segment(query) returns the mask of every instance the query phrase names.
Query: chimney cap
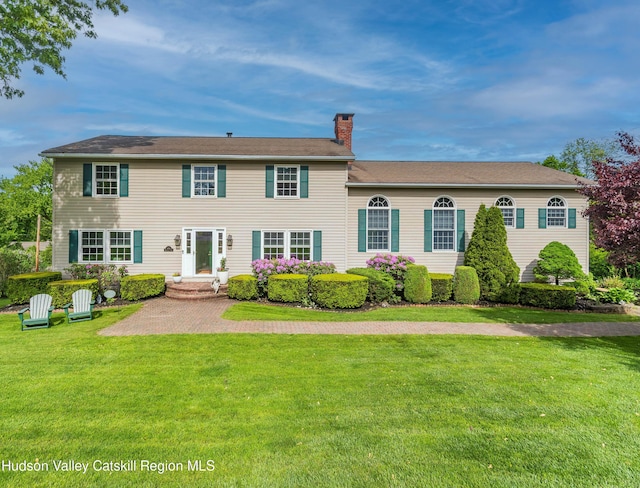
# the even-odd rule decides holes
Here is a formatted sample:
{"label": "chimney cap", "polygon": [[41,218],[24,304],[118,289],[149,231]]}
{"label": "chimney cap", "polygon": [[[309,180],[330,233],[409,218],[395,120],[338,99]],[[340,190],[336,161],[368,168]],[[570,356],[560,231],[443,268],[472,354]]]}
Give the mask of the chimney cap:
{"label": "chimney cap", "polygon": [[334,118],[333,120],[335,121],[339,118],[342,120],[349,120],[356,114],[352,113],[337,113]]}

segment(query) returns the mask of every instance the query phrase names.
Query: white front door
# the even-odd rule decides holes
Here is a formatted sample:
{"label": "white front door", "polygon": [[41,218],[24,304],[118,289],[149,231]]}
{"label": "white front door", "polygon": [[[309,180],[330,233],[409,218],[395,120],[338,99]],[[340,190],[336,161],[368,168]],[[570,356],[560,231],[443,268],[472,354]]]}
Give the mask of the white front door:
{"label": "white front door", "polygon": [[225,243],[225,229],[189,229],[187,228],[183,230],[183,241],[182,275],[186,277],[191,277],[198,276],[207,277],[214,276],[221,259],[226,254]]}

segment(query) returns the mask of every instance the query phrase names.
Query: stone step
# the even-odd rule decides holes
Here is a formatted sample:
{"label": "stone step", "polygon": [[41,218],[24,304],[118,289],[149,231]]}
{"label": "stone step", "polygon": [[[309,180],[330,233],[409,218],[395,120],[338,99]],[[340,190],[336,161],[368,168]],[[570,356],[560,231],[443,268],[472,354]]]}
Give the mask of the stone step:
{"label": "stone step", "polygon": [[172,299],[189,300],[198,300],[224,298],[227,298],[227,285],[220,285],[217,295],[209,282],[187,282],[175,283],[172,281],[166,281],[166,287],[165,296]]}

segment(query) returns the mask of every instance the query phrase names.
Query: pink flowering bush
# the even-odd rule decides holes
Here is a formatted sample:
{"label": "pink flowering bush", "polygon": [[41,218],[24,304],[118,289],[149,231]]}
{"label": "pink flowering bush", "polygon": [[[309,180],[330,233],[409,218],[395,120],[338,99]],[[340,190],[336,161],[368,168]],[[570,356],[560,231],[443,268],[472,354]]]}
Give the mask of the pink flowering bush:
{"label": "pink flowering bush", "polygon": [[266,295],[267,285],[269,276],[279,274],[304,274],[310,277],[319,274],[336,273],[336,268],[334,264],[327,262],[303,261],[296,258],[275,258],[273,259],[260,259],[254,260],[251,264],[253,274],[258,280],[258,287],[260,296]]}
{"label": "pink flowering bush", "polygon": [[369,259],[366,263],[368,268],[372,268],[389,274],[396,282],[396,293],[401,294],[404,287],[404,281],[408,264],[409,265],[415,263],[414,257],[379,253],[373,258]]}

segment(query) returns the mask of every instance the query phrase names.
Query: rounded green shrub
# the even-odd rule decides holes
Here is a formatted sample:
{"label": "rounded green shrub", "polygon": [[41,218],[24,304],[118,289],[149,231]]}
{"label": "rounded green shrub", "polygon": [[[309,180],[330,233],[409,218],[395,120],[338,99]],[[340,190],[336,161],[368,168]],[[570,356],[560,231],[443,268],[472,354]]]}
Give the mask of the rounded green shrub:
{"label": "rounded green shrub", "polygon": [[557,285],[538,283],[524,283],[520,285],[520,304],[525,305],[550,309],[574,309],[576,301],[576,290],[572,287]]}
{"label": "rounded green shrub", "polygon": [[62,272],[35,272],[25,274],[10,276],[7,281],[7,295],[12,304],[20,304],[29,302],[30,298],[35,295],[45,293],[49,294],[49,283],[53,281],[59,281],[62,277]]}
{"label": "rounded green shrub", "polygon": [[133,301],[155,296],[164,293],[165,287],[165,276],[162,274],[139,274],[141,275],[127,276],[121,279],[121,297],[125,300]]}
{"label": "rounded green shrub", "polygon": [[452,295],[452,287],[453,275],[440,273],[430,273],[430,276],[432,288],[432,301],[437,302],[441,302],[448,301]]}
{"label": "rounded green shrub", "polygon": [[308,298],[308,276],[303,274],[282,274],[269,276],[267,294],[269,300],[273,301],[291,303],[300,303],[304,301]]}
{"label": "rounded green shrub", "polygon": [[361,307],[365,302],[368,292],[368,278],[352,274],[336,274],[317,275],[311,278],[311,297],[314,302],[323,307],[333,309],[337,308],[344,309]]}
{"label": "rounded green shrub", "polygon": [[480,297],[480,288],[478,276],[476,271],[473,267],[467,266],[456,266],[453,281],[453,295],[454,301],[463,304],[472,304],[477,302]]}
{"label": "rounded green shrub", "polygon": [[82,289],[89,289],[92,293],[92,299],[95,299],[98,293],[99,287],[98,279],[87,279],[85,280],[66,280],[54,281],[49,283],[49,294],[52,296],[53,304],[56,308],[60,308],[67,304],[72,302],[72,294],[76,291]]}
{"label": "rounded green shrub", "polygon": [[252,300],[258,298],[258,279],[251,275],[246,274],[242,275],[237,275],[229,279],[227,292],[229,298],[240,300]]}
{"label": "rounded green shrub", "polygon": [[393,277],[386,273],[372,268],[354,268],[346,270],[347,273],[367,277],[369,281],[368,288],[367,300],[372,303],[393,302],[397,301],[395,293],[396,283]]}
{"label": "rounded green shrub", "polygon": [[430,277],[426,266],[411,264],[413,265],[408,265],[404,279],[404,296],[406,301],[410,303],[428,303],[432,298],[432,286]]}

